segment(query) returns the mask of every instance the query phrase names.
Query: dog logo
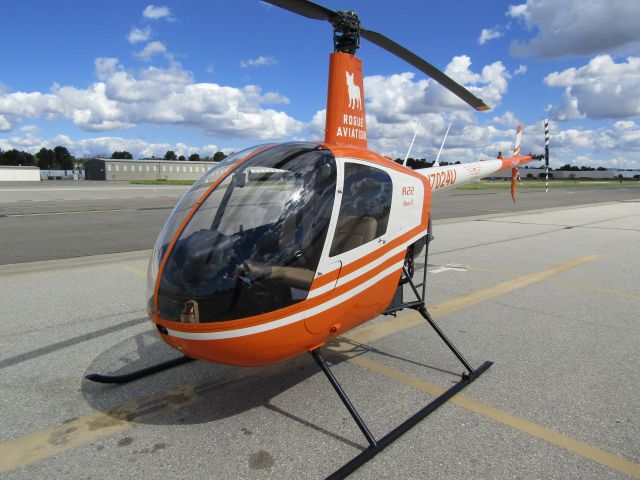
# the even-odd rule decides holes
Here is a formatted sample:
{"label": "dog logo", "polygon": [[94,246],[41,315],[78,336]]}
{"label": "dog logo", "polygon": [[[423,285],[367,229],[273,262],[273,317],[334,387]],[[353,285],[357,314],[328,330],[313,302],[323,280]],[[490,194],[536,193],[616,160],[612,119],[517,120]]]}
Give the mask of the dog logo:
{"label": "dog logo", "polygon": [[355,108],[361,109],[361,90],[359,86],[354,84],[354,74],[347,71],[345,71],[346,75],[346,81],[348,90],[349,100],[348,108],[357,109]]}

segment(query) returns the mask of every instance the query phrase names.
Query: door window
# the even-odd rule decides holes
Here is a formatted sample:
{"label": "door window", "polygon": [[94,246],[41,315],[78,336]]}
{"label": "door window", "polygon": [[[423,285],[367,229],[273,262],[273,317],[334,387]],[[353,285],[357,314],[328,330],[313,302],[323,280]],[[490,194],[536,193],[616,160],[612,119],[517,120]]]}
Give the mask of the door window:
{"label": "door window", "polygon": [[342,254],[382,236],[386,233],[391,206],[392,196],[392,181],[389,175],[383,170],[365,165],[346,162],[345,167],[343,194],[335,233],[330,251],[330,256]]}

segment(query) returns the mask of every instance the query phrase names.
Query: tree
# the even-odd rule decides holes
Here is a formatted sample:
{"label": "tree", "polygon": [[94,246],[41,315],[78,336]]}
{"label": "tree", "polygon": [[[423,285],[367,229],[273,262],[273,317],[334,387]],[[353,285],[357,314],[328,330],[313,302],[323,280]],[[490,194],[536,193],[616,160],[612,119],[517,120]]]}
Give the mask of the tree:
{"label": "tree", "polygon": [[190,161],[200,161],[200,157],[198,153],[194,153],[190,155],[188,159]]}
{"label": "tree", "polygon": [[[416,159],[409,157],[407,159],[406,166],[412,169],[418,169],[431,167],[435,162],[428,162],[424,159]],[[400,158],[396,158],[394,161],[397,163],[402,165],[404,163],[404,159]]]}
{"label": "tree", "polygon": [[218,162],[219,162],[225,159],[228,156],[223,152],[219,151],[215,153],[213,157],[213,161]]}
{"label": "tree", "polygon": [[608,170],[604,167],[600,166],[599,168],[598,166],[596,170],[599,171],[606,171]]}
{"label": "tree", "polygon": [[40,169],[46,170],[55,168],[55,156],[53,150],[47,149],[43,147],[35,154],[37,165]]}
{"label": "tree", "polygon": [[133,157],[131,153],[127,151],[114,151],[111,156],[112,159],[133,159]]}
{"label": "tree", "polygon": [[164,158],[166,160],[177,160],[177,157],[174,151],[170,150],[169,150],[165,153]]}
{"label": "tree", "polygon": [[184,155],[180,155],[178,158],[179,161],[185,161],[186,159]]}
{"label": "tree", "polygon": [[30,166],[35,165],[35,158],[31,153],[26,152],[14,149],[4,152],[0,152],[0,165],[21,166]]}
{"label": "tree", "polygon": [[75,158],[69,152],[66,147],[60,146],[56,146],[53,151],[54,151],[55,162],[58,168],[65,170],[70,170],[74,168],[74,164]]}

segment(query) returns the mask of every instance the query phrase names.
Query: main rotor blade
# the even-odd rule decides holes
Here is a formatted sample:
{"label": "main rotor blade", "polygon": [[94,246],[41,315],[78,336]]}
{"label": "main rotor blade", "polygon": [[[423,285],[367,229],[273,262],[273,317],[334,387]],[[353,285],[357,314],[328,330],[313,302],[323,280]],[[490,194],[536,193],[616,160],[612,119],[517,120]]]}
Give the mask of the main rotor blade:
{"label": "main rotor blade", "polygon": [[262,0],[268,3],[283,8],[311,19],[332,21],[339,15],[334,11],[322,6],[306,0]]}
{"label": "main rotor blade", "polygon": [[404,47],[385,36],[379,33],[361,28],[360,31],[361,36],[406,61],[429,76],[478,111],[490,110],[490,107],[468,90],[449,77],[437,68]]}

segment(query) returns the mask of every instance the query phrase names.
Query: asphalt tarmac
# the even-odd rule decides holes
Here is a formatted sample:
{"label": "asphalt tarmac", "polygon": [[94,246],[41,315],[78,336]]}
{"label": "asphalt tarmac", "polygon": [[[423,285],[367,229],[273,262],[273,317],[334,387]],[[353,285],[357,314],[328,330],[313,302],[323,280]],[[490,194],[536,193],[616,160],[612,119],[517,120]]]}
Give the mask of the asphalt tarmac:
{"label": "asphalt tarmac", "polygon": [[[15,184],[6,182],[0,185],[0,264],[16,263],[151,249],[163,225],[174,206],[188,186],[149,186],[115,182],[83,182],[61,181]],[[520,189],[518,196],[518,204],[514,205],[507,190],[477,191],[445,191],[434,195],[432,211],[434,220],[474,216],[495,213],[505,213],[545,208],[595,203],[622,201],[640,197],[640,186],[605,188],[552,189],[547,193],[537,189]]]}
{"label": "asphalt tarmac", "polygon": [[[466,216],[467,212],[494,205],[495,194],[471,192],[473,209],[462,210],[459,195],[442,196],[441,205],[466,215],[436,222],[427,276],[428,305],[435,319],[474,366],[488,360],[496,362],[483,376],[353,474],[352,478],[458,479],[463,478],[584,478],[603,479],[640,478],[640,362],[638,313],[640,302],[640,195],[615,190],[598,205],[545,205],[545,210]],[[195,362],[122,386],[98,385],[82,379],[89,372],[123,373],[178,355],[158,340],[144,312],[146,251],[26,263],[0,266],[1,388],[0,473],[3,479],[181,478],[324,478],[364,449],[366,442],[313,360],[303,357],[271,367],[249,369]],[[380,317],[343,336],[326,350],[334,372],[376,437],[382,436],[459,379],[463,367],[416,315],[408,311],[396,317]],[[535,198],[538,192],[523,192],[520,206]]]}

